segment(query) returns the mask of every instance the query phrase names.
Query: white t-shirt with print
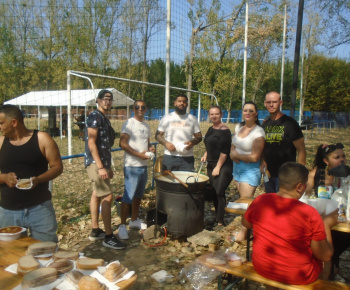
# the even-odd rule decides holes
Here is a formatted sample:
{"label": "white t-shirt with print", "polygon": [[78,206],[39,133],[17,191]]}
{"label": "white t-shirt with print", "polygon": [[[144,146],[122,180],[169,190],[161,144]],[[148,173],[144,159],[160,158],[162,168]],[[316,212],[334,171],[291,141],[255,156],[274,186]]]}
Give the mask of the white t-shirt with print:
{"label": "white t-shirt with print", "polygon": [[264,129],[260,126],[258,125],[253,128],[253,129],[246,137],[242,138],[238,136],[239,131],[241,130],[243,126],[241,124],[237,124],[235,128],[235,134],[232,139],[232,144],[235,146],[237,153],[242,154],[251,154],[251,153],[253,142],[256,138],[263,137],[265,138],[265,133]]}
{"label": "white t-shirt with print", "polygon": [[[130,136],[128,144],[133,149],[138,152],[148,151],[148,142],[151,133],[149,125],[147,123],[139,121],[134,118],[130,118],[123,124],[121,132],[126,134]],[[124,154],[124,166],[131,166],[136,167],[147,166],[149,159],[143,160],[126,152]]]}
{"label": "white t-shirt with print", "polygon": [[[175,145],[180,142],[192,140],[194,134],[200,132],[200,128],[196,117],[190,114],[179,115],[175,112],[173,112],[163,116],[158,127],[158,131],[165,132],[165,139],[169,142]],[[164,148],[164,154],[176,156],[185,157],[193,156],[193,147],[189,150],[185,150],[184,152],[170,151]]]}

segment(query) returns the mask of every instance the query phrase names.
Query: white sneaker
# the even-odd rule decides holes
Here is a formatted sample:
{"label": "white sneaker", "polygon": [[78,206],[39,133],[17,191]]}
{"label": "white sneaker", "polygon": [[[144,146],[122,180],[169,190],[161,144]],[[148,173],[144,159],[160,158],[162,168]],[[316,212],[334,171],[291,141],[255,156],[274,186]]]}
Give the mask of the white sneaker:
{"label": "white sneaker", "polygon": [[118,233],[119,238],[124,240],[129,239],[129,237],[127,229],[125,224],[123,224],[119,226]]}
{"label": "white sneaker", "polygon": [[143,222],[144,221],[138,218],[134,221],[130,220],[129,223],[129,227],[135,229],[141,229],[141,225]]}

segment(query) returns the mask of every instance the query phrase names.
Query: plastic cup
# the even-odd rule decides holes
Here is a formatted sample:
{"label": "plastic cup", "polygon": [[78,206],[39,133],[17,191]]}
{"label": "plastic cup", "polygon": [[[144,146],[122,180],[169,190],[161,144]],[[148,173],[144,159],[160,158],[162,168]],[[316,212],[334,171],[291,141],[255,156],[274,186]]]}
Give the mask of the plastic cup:
{"label": "plastic cup", "polygon": [[328,200],[323,198],[319,198],[315,199],[317,200],[317,208],[318,212],[322,215],[325,211],[327,202],[328,202]]}

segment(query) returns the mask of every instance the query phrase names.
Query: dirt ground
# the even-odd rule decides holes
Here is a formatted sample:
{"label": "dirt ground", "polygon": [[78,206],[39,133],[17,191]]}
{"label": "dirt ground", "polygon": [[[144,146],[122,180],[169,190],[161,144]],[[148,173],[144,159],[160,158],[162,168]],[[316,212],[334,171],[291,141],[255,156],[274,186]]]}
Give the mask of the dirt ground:
{"label": "dirt ground", "polygon": [[[127,247],[122,250],[115,250],[103,247],[101,241],[92,242],[87,239],[91,229],[91,225],[87,199],[90,192],[85,193],[81,197],[71,194],[69,188],[65,188],[66,197],[60,196],[53,199],[59,224],[59,246],[64,249],[82,251],[87,257],[102,258],[109,262],[118,260],[129,269],[135,271],[139,278],[132,289],[194,289],[189,281],[180,276],[181,270],[199,256],[209,251],[224,249],[229,249],[245,257],[246,243],[240,244],[229,242],[228,237],[240,227],[241,216],[226,213],[225,220],[227,226],[218,232],[221,236],[220,240],[214,244],[206,246],[201,246],[189,243],[186,238],[178,238],[171,236],[167,236],[164,242],[158,246],[152,246],[162,242],[163,236],[148,242],[151,246],[145,243],[140,232],[135,230],[130,230],[130,239],[126,241]],[[340,141],[344,143],[347,156],[350,156],[350,135],[348,129],[342,129],[311,137],[309,134],[306,146],[308,153],[307,165],[311,166],[316,146],[323,143],[335,143]],[[140,216],[145,220],[147,211],[155,207],[155,189],[149,189],[142,200]],[[342,254],[341,259],[340,275],[345,278],[350,286],[350,248]],[[206,202],[204,216],[206,229],[214,219],[214,209],[211,202]],[[227,202],[237,200],[239,196],[233,182],[232,182],[226,193]],[[160,283],[153,279],[151,275],[161,270],[165,270],[169,276],[164,282]],[[113,205],[112,224],[116,234],[121,219],[117,216],[117,208]],[[217,280],[215,279],[200,289],[217,289]],[[249,289],[264,289],[263,285],[249,281]],[[264,187],[257,187],[256,196],[264,192]],[[234,289],[243,289],[244,284],[240,284]],[[63,183],[60,178],[58,183]],[[72,202],[74,196],[76,200]],[[85,180],[80,182],[89,182]]]}

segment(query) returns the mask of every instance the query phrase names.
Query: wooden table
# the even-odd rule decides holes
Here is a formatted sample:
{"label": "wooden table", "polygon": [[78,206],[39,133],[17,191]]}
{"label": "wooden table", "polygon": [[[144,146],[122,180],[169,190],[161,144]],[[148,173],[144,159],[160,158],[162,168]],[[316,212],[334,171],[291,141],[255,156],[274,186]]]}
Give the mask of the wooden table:
{"label": "wooden table", "polygon": [[[38,241],[29,237],[21,237],[20,239],[12,241],[0,241],[0,289],[3,290],[12,289],[21,283],[23,276],[10,273],[4,270],[10,265],[17,263],[19,258],[24,255],[29,245],[38,242]],[[130,279],[122,281],[116,284],[119,287],[124,290],[131,288],[135,283],[138,275],[133,275]]]}
{"label": "wooden table", "polygon": [[[246,256],[247,261],[251,260],[250,259],[250,243],[251,237],[250,239],[252,229],[247,229],[247,235],[246,239],[247,243]],[[244,215],[246,211],[246,209],[237,209],[225,207],[225,210],[226,212],[235,214]],[[254,199],[252,198],[241,198],[233,202],[238,203],[244,203],[248,204],[248,208],[251,203],[252,203]]]}
{"label": "wooden table", "polygon": [[350,233],[350,223],[348,220],[345,224],[345,221],[344,223],[340,223],[336,225],[333,228],[332,226],[332,230],[348,233]]}
{"label": "wooden table", "polygon": [[[225,207],[225,211],[229,213],[237,214],[242,215],[246,212],[246,209],[236,209]],[[254,199],[242,198],[239,199],[234,201],[236,203],[244,203],[248,204],[248,206],[252,203]]]}

